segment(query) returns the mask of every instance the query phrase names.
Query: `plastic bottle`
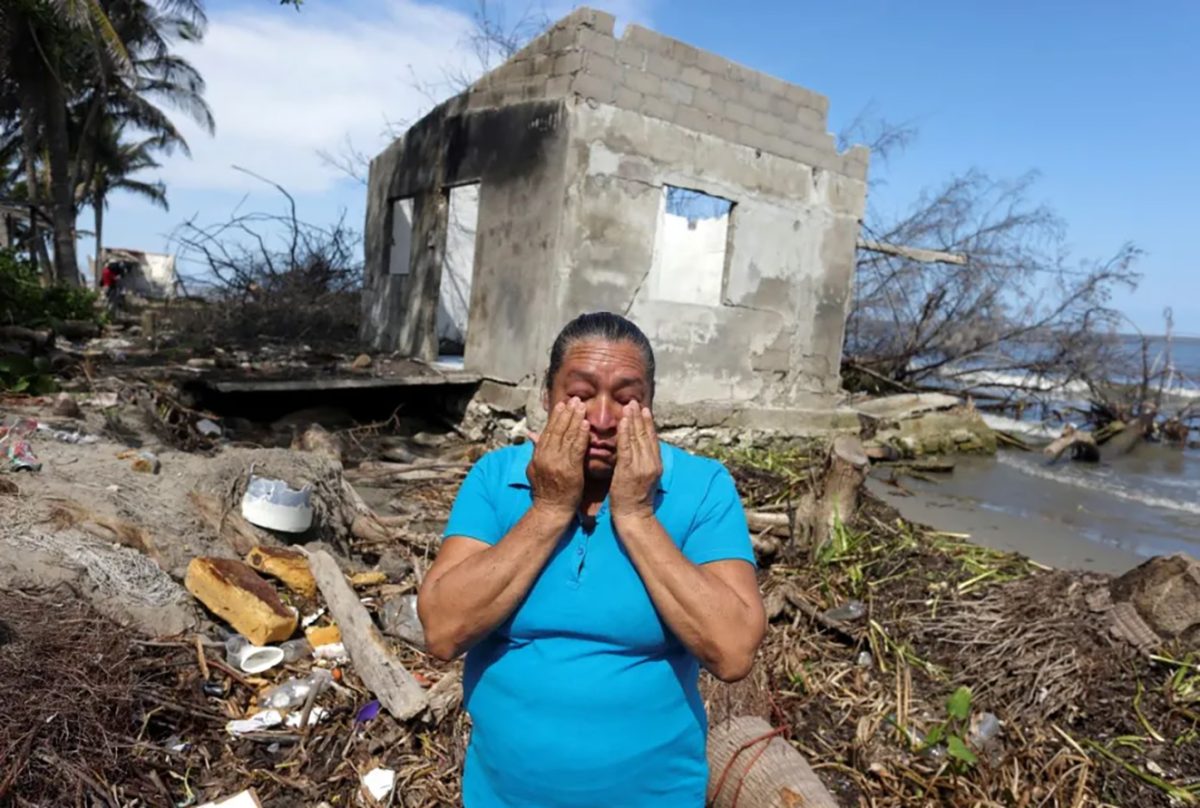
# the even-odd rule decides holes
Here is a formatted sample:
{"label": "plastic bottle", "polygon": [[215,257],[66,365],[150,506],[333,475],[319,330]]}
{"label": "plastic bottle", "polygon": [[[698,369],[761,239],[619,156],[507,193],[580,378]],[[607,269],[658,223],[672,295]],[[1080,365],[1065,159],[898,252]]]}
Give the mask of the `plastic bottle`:
{"label": "plastic bottle", "polygon": [[332,681],[332,674],[326,669],[316,668],[308,676],[300,678],[293,678],[274,686],[263,692],[259,699],[259,707],[283,710],[293,709],[304,704],[310,693],[314,691],[318,694],[328,684]]}

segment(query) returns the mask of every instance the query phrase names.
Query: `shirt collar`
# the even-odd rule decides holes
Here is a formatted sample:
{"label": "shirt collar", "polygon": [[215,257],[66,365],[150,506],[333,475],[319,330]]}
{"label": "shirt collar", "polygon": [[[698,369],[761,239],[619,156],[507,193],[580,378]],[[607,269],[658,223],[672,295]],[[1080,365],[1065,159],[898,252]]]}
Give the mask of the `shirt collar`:
{"label": "shirt collar", "polygon": [[[530,440],[518,446],[508,467],[505,481],[508,486],[529,488],[529,483],[526,471],[528,465],[532,458],[534,444]],[[658,487],[660,491],[665,492],[669,490],[673,477],[675,454],[678,450],[670,445],[660,441],[660,452],[663,468]]]}

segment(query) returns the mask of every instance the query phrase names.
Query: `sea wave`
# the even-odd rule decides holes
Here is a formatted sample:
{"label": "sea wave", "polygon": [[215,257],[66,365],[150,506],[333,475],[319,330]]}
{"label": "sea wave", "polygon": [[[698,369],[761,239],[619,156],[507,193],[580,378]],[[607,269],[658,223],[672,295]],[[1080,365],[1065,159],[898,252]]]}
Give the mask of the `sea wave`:
{"label": "sea wave", "polygon": [[[1053,377],[1040,374],[999,371],[969,371],[964,373],[949,371],[946,376],[951,377],[957,385],[971,387],[981,391],[991,388],[1000,388],[1006,390],[1019,390],[1027,393],[1053,397],[1062,400],[1074,399],[1086,400],[1090,393],[1090,388],[1083,381],[1063,382]],[[1178,383],[1164,389],[1164,397],[1186,401],[1200,400],[1200,387]]]}
{"label": "sea wave", "polygon": [[1095,492],[1102,492],[1113,497],[1138,504],[1186,513],[1200,515],[1200,502],[1181,500],[1141,491],[1113,481],[1098,473],[1081,474],[1068,472],[1062,467],[1048,467],[1011,453],[1002,452],[997,455],[998,462],[1023,473],[1038,478]]}

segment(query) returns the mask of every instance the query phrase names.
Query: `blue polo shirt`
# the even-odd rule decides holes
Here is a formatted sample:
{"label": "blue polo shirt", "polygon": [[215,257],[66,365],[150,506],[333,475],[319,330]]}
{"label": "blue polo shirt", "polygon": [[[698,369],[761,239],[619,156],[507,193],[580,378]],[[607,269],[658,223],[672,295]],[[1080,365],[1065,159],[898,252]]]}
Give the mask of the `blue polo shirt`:
{"label": "blue polo shirt", "polygon": [[[468,652],[464,677],[465,705],[474,723],[464,769],[463,790],[465,808],[700,808],[704,805],[707,779],[705,712],[698,689],[699,663],[661,620],[634,565],[615,534],[605,500],[590,534],[576,519],[560,539],[547,564],[514,614]],[[721,464],[661,443],[663,469],[656,501],[657,518],[685,556],[696,565],[733,558],[754,563],[745,516],[731,476]],[[521,519],[533,502],[525,470],[532,456],[532,443],[489,452],[471,469],[457,497],[445,533],[495,544]]]}

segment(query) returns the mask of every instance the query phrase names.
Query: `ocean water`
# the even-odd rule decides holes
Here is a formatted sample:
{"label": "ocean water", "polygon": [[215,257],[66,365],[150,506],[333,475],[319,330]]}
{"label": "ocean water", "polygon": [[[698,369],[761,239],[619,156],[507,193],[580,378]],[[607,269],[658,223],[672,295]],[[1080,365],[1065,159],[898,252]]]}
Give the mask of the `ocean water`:
{"label": "ocean water", "polygon": [[[1066,461],[1050,464],[1042,454],[1002,450],[995,459],[971,460],[960,464],[954,475],[938,486],[924,486],[928,494],[951,498],[963,505],[1020,517],[1029,531],[1042,531],[1048,537],[1066,528],[1095,545],[1119,550],[1136,559],[1182,551],[1200,559],[1200,450],[1145,442],[1123,457],[1105,456],[1097,465]],[[1171,399],[1175,407],[1195,402],[1192,441],[1200,441],[1200,385],[1200,338],[1175,338],[1171,353],[1176,374]],[[1069,402],[1083,391],[1055,388],[1053,380],[1034,380],[1058,399]],[[1062,423],[1027,423],[1030,434],[1058,435]],[[1162,360],[1163,339],[1151,343],[1150,358]],[[1132,337],[1125,342],[1130,352],[1139,350]]]}

